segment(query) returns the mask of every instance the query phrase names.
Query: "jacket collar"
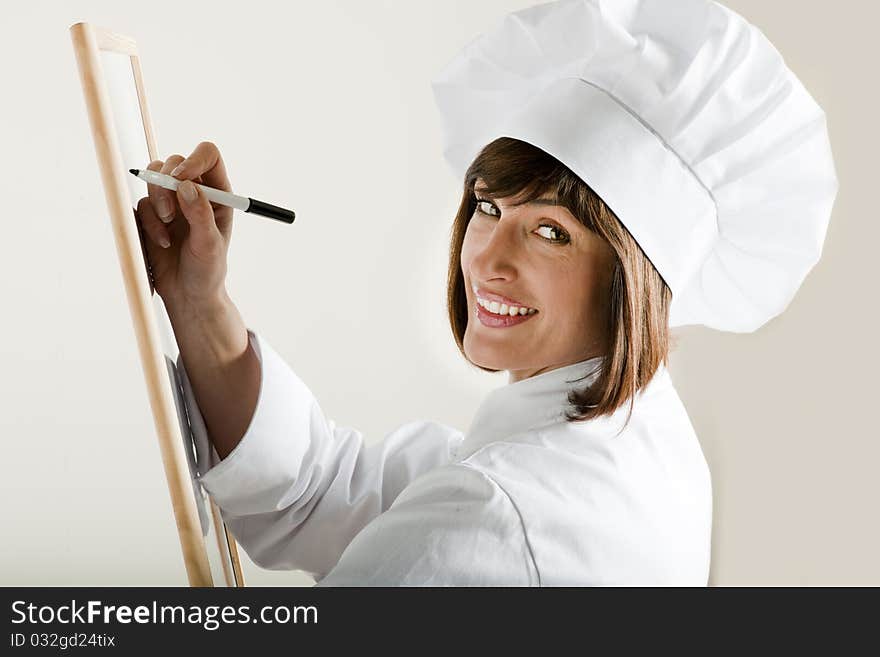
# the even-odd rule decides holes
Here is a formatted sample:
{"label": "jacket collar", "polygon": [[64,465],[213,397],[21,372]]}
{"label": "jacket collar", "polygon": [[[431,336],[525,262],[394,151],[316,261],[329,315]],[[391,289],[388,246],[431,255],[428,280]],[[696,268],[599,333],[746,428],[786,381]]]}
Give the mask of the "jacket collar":
{"label": "jacket collar", "polygon": [[479,407],[464,438],[455,451],[458,459],[466,458],[479,448],[491,442],[502,440],[546,426],[565,421],[565,411],[570,408],[567,397],[570,390],[584,388],[593,383],[598,376],[603,358],[599,356],[536,375],[492,390]]}

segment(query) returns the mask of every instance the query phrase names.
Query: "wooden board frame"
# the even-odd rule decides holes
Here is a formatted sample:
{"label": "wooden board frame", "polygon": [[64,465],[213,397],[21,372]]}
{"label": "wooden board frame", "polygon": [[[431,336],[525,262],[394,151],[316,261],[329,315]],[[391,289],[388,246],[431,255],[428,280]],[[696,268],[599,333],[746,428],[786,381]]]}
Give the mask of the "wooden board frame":
{"label": "wooden board frame", "polygon": [[[109,94],[100,57],[101,50],[129,56],[150,160],[159,159],[155,136],[148,109],[137,47],[135,39],[80,21],[69,28],[74,48],[101,176],[133,325],[184,560],[190,586],[214,586],[196,495],[187,448],[191,446],[192,434],[184,437],[169,373],[170,366],[162,349],[152,298],[155,293],[145,266],[146,258],[132,205],[120,148],[117,137]],[[213,501],[208,497],[211,518],[227,586],[244,586],[237,546]]]}

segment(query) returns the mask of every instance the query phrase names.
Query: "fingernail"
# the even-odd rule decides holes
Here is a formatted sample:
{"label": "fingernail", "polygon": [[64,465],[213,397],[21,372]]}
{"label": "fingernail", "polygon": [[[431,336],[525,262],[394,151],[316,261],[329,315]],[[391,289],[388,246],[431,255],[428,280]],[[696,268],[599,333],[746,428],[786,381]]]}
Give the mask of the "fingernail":
{"label": "fingernail", "polygon": [[186,161],[182,162],[173,169],[170,174],[173,177],[177,177],[185,168]]}
{"label": "fingernail", "polygon": [[195,186],[191,181],[186,181],[181,183],[178,188],[183,198],[188,202],[192,202],[196,199],[197,195],[197,191]]}
{"label": "fingernail", "polygon": [[157,210],[159,215],[163,222],[168,223],[172,210],[171,205],[169,200],[163,196],[158,201],[157,206]]}
{"label": "fingernail", "polygon": [[170,246],[170,242],[167,238],[163,236],[164,237],[160,237],[160,245],[164,248],[169,248]]}

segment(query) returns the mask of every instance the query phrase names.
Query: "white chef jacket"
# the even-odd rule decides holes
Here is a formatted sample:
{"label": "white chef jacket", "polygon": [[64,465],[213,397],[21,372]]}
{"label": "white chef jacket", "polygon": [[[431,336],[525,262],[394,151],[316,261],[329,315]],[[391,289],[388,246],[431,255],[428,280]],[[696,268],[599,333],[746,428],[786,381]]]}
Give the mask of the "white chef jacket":
{"label": "white chef jacket", "polygon": [[708,585],[713,500],[710,472],[689,418],[663,366],[637,398],[629,425],[619,434],[629,403],[609,417],[572,424],[562,419],[568,389],[589,384],[595,375],[576,383],[569,382],[593,370],[599,359],[584,361],[499,387],[486,396],[466,434],[436,421],[410,421],[369,446],[359,431],[327,419],[311,391],[263,337],[249,329],[249,340],[262,364],[259,396],[252,420],[239,444],[222,462],[211,445],[181,359],[177,361],[198,453],[199,480],[216,503],[232,535],[256,564],[267,569],[298,569],[311,573],[319,586],[467,586]]}

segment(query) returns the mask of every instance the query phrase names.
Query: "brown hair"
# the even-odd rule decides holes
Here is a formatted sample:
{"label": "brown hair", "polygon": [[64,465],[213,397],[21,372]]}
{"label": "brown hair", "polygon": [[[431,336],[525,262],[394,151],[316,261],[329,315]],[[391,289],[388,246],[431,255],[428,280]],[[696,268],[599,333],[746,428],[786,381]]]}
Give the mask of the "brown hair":
{"label": "brown hair", "polygon": [[[477,205],[473,189],[478,177],[486,186],[486,191],[490,196],[517,198],[516,206],[533,200],[548,192],[555,192],[557,202],[568,209],[585,227],[606,241],[615,254],[606,327],[609,340],[600,373],[593,384],[585,389],[573,389],[567,398],[575,412],[566,411],[567,422],[583,421],[611,414],[629,399],[630,407],[625,425],[631,417],[635,394],[647,385],[661,364],[666,365],[671,339],[668,323],[671,291],[643,251],[613,212],[589,186],[561,162],[535,146],[513,138],[503,137],[488,144],[473,161],[465,174],[463,195],[452,229],[447,286],[447,303],[449,320],[459,351],[466,357],[463,342],[469,316],[460,257],[466,229]],[[499,371],[476,365],[485,371]]]}

